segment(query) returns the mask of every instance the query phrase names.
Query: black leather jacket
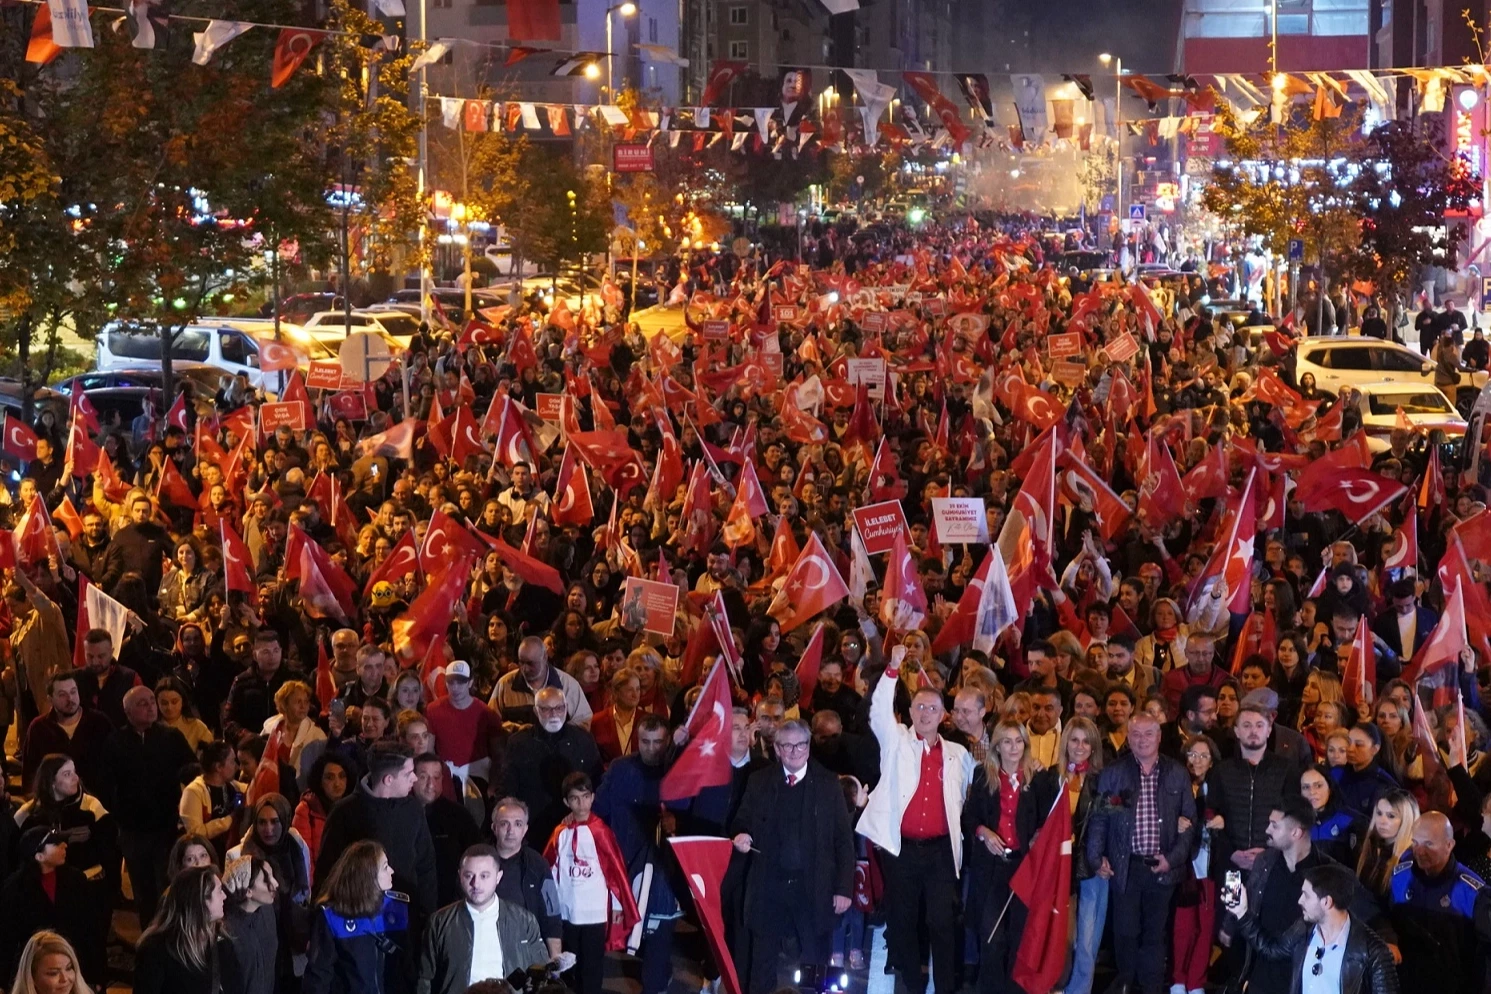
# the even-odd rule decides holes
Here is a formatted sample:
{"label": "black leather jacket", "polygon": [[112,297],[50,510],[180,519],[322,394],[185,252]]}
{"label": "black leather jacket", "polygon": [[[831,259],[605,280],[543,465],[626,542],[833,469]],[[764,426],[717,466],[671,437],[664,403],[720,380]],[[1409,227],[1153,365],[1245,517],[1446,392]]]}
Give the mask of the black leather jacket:
{"label": "black leather jacket", "polygon": [[[1398,994],[1399,986],[1397,972],[1386,943],[1355,914],[1350,916],[1350,927],[1342,965],[1341,994]],[[1239,924],[1241,933],[1255,951],[1261,956],[1272,959],[1291,959],[1293,964],[1289,994],[1299,994],[1304,960],[1308,952],[1313,926],[1302,919],[1275,940],[1261,934],[1255,913],[1250,912]]]}

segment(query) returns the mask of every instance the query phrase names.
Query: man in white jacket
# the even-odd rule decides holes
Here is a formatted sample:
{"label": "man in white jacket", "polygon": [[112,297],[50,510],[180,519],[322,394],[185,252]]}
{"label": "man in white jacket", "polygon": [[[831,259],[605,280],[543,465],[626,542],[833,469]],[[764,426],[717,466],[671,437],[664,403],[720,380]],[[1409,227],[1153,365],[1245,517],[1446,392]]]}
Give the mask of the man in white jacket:
{"label": "man in white jacket", "polygon": [[940,736],[938,729],[945,712],[941,694],[929,686],[916,692],[911,703],[912,729],[900,725],[895,716],[895,691],[905,647],[893,648],[888,667],[874,687],[869,721],[881,751],[881,778],[859,821],[857,831],[882,849],[886,892],[888,961],[909,994],[926,994],[927,980],[923,973],[929,951],[919,938],[923,924],[929,940],[936,994],[952,994],[955,990],[955,944],[960,873],[963,853],[961,813],[974,765],[968,750]]}

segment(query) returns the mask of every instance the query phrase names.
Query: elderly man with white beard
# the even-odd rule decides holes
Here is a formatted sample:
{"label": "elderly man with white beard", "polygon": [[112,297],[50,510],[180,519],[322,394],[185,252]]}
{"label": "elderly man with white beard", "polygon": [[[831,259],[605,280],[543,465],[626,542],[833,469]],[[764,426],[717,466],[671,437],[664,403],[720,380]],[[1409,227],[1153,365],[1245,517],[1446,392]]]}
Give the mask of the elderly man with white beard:
{"label": "elderly man with white beard", "polygon": [[595,781],[601,777],[601,756],[595,740],[587,730],[568,721],[568,708],[564,691],[548,685],[536,693],[534,707],[537,723],[518,730],[508,740],[498,796],[511,795],[524,801],[529,806],[530,818],[529,845],[542,849],[553,829],[566,814],[561,785],[565,777],[574,772],[584,772]]}

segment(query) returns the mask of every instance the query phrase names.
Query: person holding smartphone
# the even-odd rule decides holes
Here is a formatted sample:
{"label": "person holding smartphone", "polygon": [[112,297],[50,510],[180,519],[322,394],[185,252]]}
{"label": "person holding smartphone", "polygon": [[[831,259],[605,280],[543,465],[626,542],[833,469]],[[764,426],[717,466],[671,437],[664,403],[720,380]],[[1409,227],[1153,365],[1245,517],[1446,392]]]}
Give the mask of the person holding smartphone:
{"label": "person holding smartphone", "polygon": [[1397,972],[1389,947],[1366,923],[1347,909],[1359,885],[1350,870],[1331,861],[1304,870],[1298,901],[1301,917],[1276,937],[1265,934],[1259,927],[1259,913],[1249,905],[1246,888],[1224,891],[1223,904],[1236,921],[1239,932],[1262,961],[1285,965],[1286,991],[1337,994],[1397,994],[1399,987]]}

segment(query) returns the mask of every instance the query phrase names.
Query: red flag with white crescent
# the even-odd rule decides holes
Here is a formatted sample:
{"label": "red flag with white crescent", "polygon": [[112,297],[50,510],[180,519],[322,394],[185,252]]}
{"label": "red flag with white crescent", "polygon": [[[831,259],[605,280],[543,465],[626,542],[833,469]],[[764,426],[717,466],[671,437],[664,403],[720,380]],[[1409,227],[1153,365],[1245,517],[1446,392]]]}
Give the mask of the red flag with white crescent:
{"label": "red flag with white crescent", "polygon": [[781,631],[789,631],[842,600],[850,591],[825,549],[816,532],[810,535],[807,545],[789,572],[783,585],[768,608],[767,614],[778,620]]}
{"label": "red flag with white crescent", "polygon": [[550,507],[550,518],[555,525],[575,524],[583,527],[592,523],[595,515],[590,489],[587,468],[575,455],[574,446],[568,445],[565,450],[556,479],[555,495]]}
{"label": "red flag with white crescent", "polygon": [[905,530],[898,530],[889,557],[880,610],[881,619],[891,631],[904,632],[920,628],[926,618],[927,602],[916,568],[916,560],[908,553]]}
{"label": "red flag with white crescent", "polygon": [[377,582],[385,580],[397,584],[410,574],[420,576],[422,572],[413,530],[407,530],[392,547],[386,557],[369,576],[364,586],[364,591],[370,591]]}
{"label": "red flag with white crescent", "polygon": [[675,762],[665,775],[660,788],[660,797],[664,802],[694,797],[702,788],[729,784],[732,777],[730,758],[731,717],[733,709],[728,666],[717,663],[711,670],[686,724],[689,739]]}
{"label": "red flag with white crescent", "polygon": [[691,895],[720,971],[720,978],[725,994],[743,994],[726,936],[722,909],[722,882],[731,860],[732,842],[728,839],[705,836],[673,836],[669,840]]}
{"label": "red flag with white crescent", "polygon": [[4,418],[4,439],[0,449],[24,462],[30,462],[36,459],[35,448],[38,436],[25,422],[7,412]]}
{"label": "red flag with white crescent", "polygon": [[1343,698],[1351,706],[1372,702],[1376,684],[1375,657],[1375,646],[1366,615],[1362,615],[1359,619],[1343,674],[1342,683]]}
{"label": "red flag with white crescent", "polygon": [[1401,525],[1394,531],[1392,542],[1384,558],[1383,569],[1412,569],[1417,571],[1418,557],[1417,510],[1408,513]]}

